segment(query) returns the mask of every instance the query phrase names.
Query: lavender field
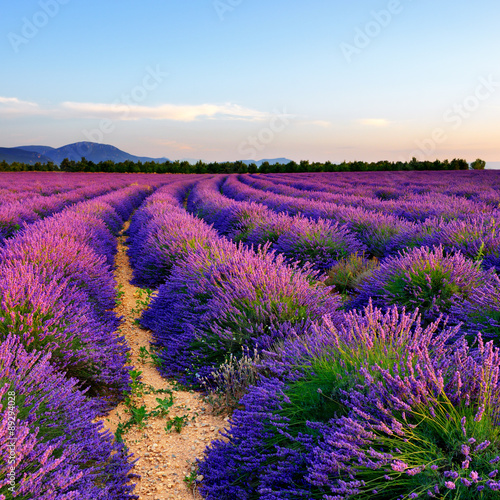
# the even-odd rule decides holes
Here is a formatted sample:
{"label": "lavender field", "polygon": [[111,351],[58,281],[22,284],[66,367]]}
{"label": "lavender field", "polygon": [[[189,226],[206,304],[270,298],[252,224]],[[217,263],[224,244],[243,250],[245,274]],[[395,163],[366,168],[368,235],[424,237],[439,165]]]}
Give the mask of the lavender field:
{"label": "lavender field", "polygon": [[136,390],[136,369],[129,364],[130,346],[120,332],[121,319],[113,309],[120,295],[114,277],[117,237],[127,221],[127,251],[133,271],[133,284],[154,293],[140,319],[141,327],[152,331],[154,359],[161,375],[202,393],[214,409],[230,416],[228,426],[199,459],[189,485],[206,500],[351,499],[494,499],[500,496],[500,171],[476,171],[199,175],[0,173],[0,499],[143,499],[135,489],[137,459],[119,436],[104,429],[101,419]]}

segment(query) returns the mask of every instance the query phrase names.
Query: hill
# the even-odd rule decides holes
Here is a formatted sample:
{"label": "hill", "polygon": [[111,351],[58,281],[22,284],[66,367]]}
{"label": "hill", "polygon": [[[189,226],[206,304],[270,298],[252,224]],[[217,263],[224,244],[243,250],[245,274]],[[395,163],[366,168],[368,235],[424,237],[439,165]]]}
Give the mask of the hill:
{"label": "hill", "polygon": [[165,158],[161,158],[141,157],[129,154],[113,146],[109,145],[90,142],[78,142],[57,148],[53,148],[48,146],[22,146],[14,148],[0,148],[0,161],[4,160],[9,163],[16,162],[21,162],[31,164],[38,162],[44,163],[51,161],[58,165],[66,158],[70,160],[77,161],[84,157],[89,161],[96,163],[109,160],[116,162],[132,161],[133,162],[146,162],[150,161],[162,163],[168,160]]}
{"label": "hill", "polygon": [[0,148],[0,161],[6,160],[5,161],[10,164],[15,162],[28,164],[33,165],[38,162],[43,163],[47,163],[52,160],[43,154],[39,153],[35,151],[31,151],[19,148]]}
{"label": "hill", "polygon": [[276,164],[287,164],[291,162],[292,160],[285,158],[274,158],[276,159],[272,159],[252,160],[245,160],[242,162],[248,165],[255,163],[259,168],[263,163],[267,162],[271,165]]}

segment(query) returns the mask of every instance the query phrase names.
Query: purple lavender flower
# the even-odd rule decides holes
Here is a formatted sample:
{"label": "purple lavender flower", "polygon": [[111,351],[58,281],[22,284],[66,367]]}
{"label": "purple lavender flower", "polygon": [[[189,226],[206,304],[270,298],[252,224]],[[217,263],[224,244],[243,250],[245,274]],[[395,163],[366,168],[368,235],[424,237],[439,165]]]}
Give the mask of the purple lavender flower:
{"label": "purple lavender flower", "polygon": [[[50,356],[35,352],[28,354],[15,336],[11,335],[0,343],[0,386],[0,472],[0,494],[7,494],[7,498],[21,496],[25,498],[44,498],[55,500],[61,497],[95,500],[136,499],[130,480],[134,477],[131,473],[133,464],[122,445],[116,443],[108,431],[104,432],[102,423],[92,423],[97,416],[95,407],[77,388],[76,379],[68,379],[56,372],[49,362]],[[15,496],[9,493],[10,445],[13,438],[15,445],[15,455],[12,464],[15,468]],[[9,427],[8,411],[15,411],[15,426]]]}
{"label": "purple lavender flower", "polygon": [[442,247],[435,247],[431,249],[424,247],[414,249],[404,253],[399,256],[387,258],[361,288],[359,297],[353,301],[351,307],[357,307],[365,303],[371,297],[375,305],[386,308],[392,305],[404,306],[409,310],[419,309],[425,322],[435,321],[440,315],[448,313],[473,294],[478,287],[493,283],[496,277],[490,272],[486,272],[480,269],[477,264],[459,254],[445,255]]}

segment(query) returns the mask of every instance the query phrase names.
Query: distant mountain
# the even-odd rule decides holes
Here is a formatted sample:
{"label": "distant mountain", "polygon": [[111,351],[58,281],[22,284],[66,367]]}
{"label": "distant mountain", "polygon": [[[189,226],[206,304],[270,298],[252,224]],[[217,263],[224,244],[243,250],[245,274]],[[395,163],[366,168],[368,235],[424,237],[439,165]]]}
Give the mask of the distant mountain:
{"label": "distant mountain", "polygon": [[23,163],[33,165],[38,162],[43,163],[47,163],[52,160],[45,155],[32,151],[22,149],[18,148],[0,148],[0,161],[5,160],[8,164],[15,162]]}
{"label": "distant mountain", "polygon": [[88,142],[78,142],[58,148],[54,148],[46,146],[24,146],[13,148],[0,148],[0,161],[5,160],[10,163],[16,161],[31,164],[38,162],[42,163],[51,161],[59,165],[66,157],[70,160],[77,161],[84,157],[89,161],[96,163],[109,160],[116,162],[132,161],[133,162],[143,162],[152,161],[162,163],[168,160],[167,158],[160,158],[140,157],[129,154],[113,146],[103,144]]}
{"label": "distant mountain", "polygon": [[42,146],[36,145],[34,146],[25,146],[14,148],[15,149],[16,149],[33,152],[46,156],[46,152],[53,151],[55,148],[47,146]]}
{"label": "distant mountain", "polygon": [[292,160],[285,158],[277,158],[273,159],[264,159],[256,161],[254,160],[243,160],[243,163],[247,165],[254,163],[259,167],[265,162],[267,162],[271,165],[279,163],[280,164],[286,164],[291,162]]}
{"label": "distant mountain", "polygon": [[500,169],[500,162],[487,162],[486,167],[486,169]]}

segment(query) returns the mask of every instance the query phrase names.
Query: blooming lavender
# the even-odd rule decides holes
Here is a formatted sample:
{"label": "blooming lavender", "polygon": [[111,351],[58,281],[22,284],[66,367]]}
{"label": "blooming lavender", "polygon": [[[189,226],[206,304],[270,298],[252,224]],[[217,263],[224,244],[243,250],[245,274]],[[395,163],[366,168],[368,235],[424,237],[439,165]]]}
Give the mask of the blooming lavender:
{"label": "blooming lavender", "polygon": [[349,414],[332,421],[313,452],[307,480],[319,487],[328,488],[330,498],[422,498],[428,496],[444,499],[447,490],[456,490],[458,498],[496,498],[498,489],[496,465],[500,459],[500,441],[498,432],[500,400],[499,352],[491,343],[485,344],[479,339],[478,349],[471,349],[464,340],[447,348],[448,355],[437,357],[419,355],[397,362],[390,370],[377,364],[373,367],[378,373],[378,382],[366,368],[361,370],[362,384],[370,390],[351,390],[346,404],[350,409]]}
{"label": "blooming lavender", "polygon": [[[27,353],[15,335],[9,335],[0,345],[0,445],[0,494],[7,498],[40,498],[51,500],[62,498],[72,498],[96,500],[138,499],[133,493],[134,486],[130,484],[133,463],[122,445],[115,442],[109,431],[104,431],[101,423],[92,423],[97,415],[94,406],[77,388],[75,379],[68,379],[56,372],[50,362],[50,354]],[[14,411],[15,422],[7,418],[7,411]],[[8,406],[9,397],[13,402],[13,406]]]}
{"label": "blooming lavender", "polygon": [[143,317],[142,323],[153,330],[155,341],[161,349],[160,356],[163,361],[163,372],[170,375],[179,374],[192,382],[203,376],[208,375],[213,368],[221,364],[230,353],[239,357],[242,347],[261,350],[268,347],[294,329],[307,332],[309,323],[327,313],[334,313],[341,301],[328,287],[310,284],[309,276],[313,270],[284,265],[283,256],[276,256],[263,250],[256,252],[223,240],[216,240],[207,248],[198,246],[191,251],[183,262],[178,263]]}
{"label": "blooming lavender", "polygon": [[434,320],[442,314],[449,314],[453,306],[461,303],[472,295],[476,288],[493,282],[495,278],[492,273],[481,270],[479,263],[474,262],[458,253],[446,256],[444,249],[440,246],[431,248],[425,247],[409,250],[397,256],[387,258],[361,288],[359,297],[352,301],[351,307],[358,307],[366,303],[371,297],[375,305],[386,308],[392,305],[405,306],[409,311],[418,307],[425,321],[430,322]]}
{"label": "blooming lavender", "polygon": [[340,260],[358,252],[363,253],[366,249],[345,226],[320,219],[314,222],[304,218],[295,217],[292,227],[280,235],[273,248],[293,261],[297,260],[301,263],[309,262],[317,269],[325,271],[331,268]]}
{"label": "blooming lavender", "polygon": [[406,360],[414,353],[422,354],[432,352],[441,360],[447,342],[456,336],[457,328],[448,328],[436,323],[425,328],[421,327],[417,313],[400,313],[396,307],[384,314],[370,305],[361,313],[353,312],[346,315],[340,328],[327,319],[324,326],[315,328],[308,336],[286,338],[282,348],[267,353],[261,368],[272,377],[262,379],[240,402],[244,409],[236,411],[231,421],[231,426],[222,439],[214,442],[199,465],[204,478],[201,490],[206,499],[255,498],[272,499],[327,498],[333,482],[329,480],[320,485],[309,477],[318,462],[314,461],[318,447],[331,430],[331,422],[348,415],[349,408],[346,403],[352,390],[360,391],[365,379],[363,369],[373,377],[365,385],[366,390],[379,379],[377,370],[369,368],[376,363],[389,369],[399,360]]}
{"label": "blooming lavender", "polygon": [[166,211],[160,210],[153,216],[141,224],[140,219],[144,219],[143,212],[136,213],[133,220],[134,226],[141,226],[142,239],[132,238],[129,252],[134,270],[134,284],[156,288],[160,286],[166,279],[175,263],[185,258],[189,250],[198,245],[207,245],[209,241],[217,237],[217,233],[202,221],[179,209],[170,208]]}
{"label": "blooming lavender", "polygon": [[469,334],[474,336],[481,332],[485,338],[492,339],[498,347],[500,344],[500,279],[495,276],[491,282],[477,288],[470,295],[464,302],[457,305],[452,309],[453,316],[464,323],[464,330]]}
{"label": "blooming lavender", "polygon": [[122,339],[115,331],[116,326],[114,322],[104,321],[97,315],[90,302],[87,294],[73,285],[68,277],[60,273],[47,270],[40,271],[29,264],[19,264],[14,267],[0,266],[0,340],[5,338],[11,333],[18,335],[28,351],[41,350],[53,353],[51,362],[61,371],[78,379],[83,387],[90,388],[90,394],[101,397],[105,401],[111,402],[121,398],[123,392],[128,390],[130,377],[125,367],[127,348]]}

